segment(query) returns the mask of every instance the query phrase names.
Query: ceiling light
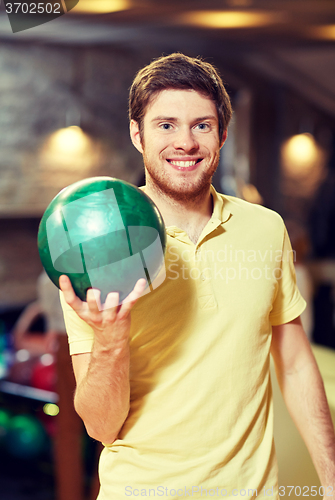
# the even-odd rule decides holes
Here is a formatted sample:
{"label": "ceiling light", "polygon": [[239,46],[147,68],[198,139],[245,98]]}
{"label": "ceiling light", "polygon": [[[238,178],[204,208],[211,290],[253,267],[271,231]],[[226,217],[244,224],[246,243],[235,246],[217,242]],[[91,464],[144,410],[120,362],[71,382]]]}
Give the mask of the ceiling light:
{"label": "ceiling light", "polygon": [[79,126],[71,126],[70,127],[64,128],[57,131],[51,136],[50,141],[50,145],[52,149],[59,150],[67,154],[76,154],[82,151],[87,148],[88,143],[88,139],[86,135]]}
{"label": "ceiling light", "polygon": [[281,150],[281,164],[283,176],[283,190],[287,196],[303,197],[307,198],[313,196],[316,190],[324,178],[326,171],[326,153],[317,143],[314,138],[310,133],[304,133],[293,136],[283,143]]}
{"label": "ceiling light", "polygon": [[76,14],[80,13],[101,14],[108,13],[130,9],[131,5],[130,0],[82,0],[70,11]]}
{"label": "ceiling light", "polygon": [[283,21],[283,14],[279,13],[259,12],[239,11],[196,11],[192,12],[179,15],[177,21],[187,24],[212,28],[227,28],[225,29],[239,28],[258,27],[276,23]]}
{"label": "ceiling light", "polygon": [[305,169],[312,168],[313,164],[317,160],[318,150],[314,138],[311,134],[307,133],[302,133],[304,134],[299,134],[292,137],[286,142],[283,148],[286,157],[290,165],[291,169],[297,173],[300,173],[300,171]]}
{"label": "ceiling light", "polygon": [[312,27],[310,30],[311,35],[320,38],[332,40],[335,40],[335,24],[333,25],[329,25]]}
{"label": "ceiling light", "polygon": [[39,152],[39,160],[41,167],[47,178],[47,182],[50,183],[52,178],[57,174],[58,176],[71,175],[77,176],[79,172],[86,175],[99,161],[99,150],[91,138],[78,126],[70,126],[56,131],[47,137]]}

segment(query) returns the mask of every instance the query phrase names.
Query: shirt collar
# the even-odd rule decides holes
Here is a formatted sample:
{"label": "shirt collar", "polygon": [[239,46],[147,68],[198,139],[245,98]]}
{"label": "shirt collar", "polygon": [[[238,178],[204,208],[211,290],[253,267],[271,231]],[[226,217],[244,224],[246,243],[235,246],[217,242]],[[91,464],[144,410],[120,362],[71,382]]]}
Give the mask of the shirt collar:
{"label": "shirt collar", "polygon": [[[227,200],[223,196],[218,194],[214,187],[211,185],[210,191],[213,199],[213,210],[212,215],[210,219],[204,229],[199,239],[198,244],[209,234],[222,224],[228,221],[231,215],[230,211],[227,207]],[[168,235],[179,239],[187,243],[189,240],[184,230],[181,229],[176,226],[167,226],[166,229]]]}
{"label": "shirt collar", "polygon": [[[228,221],[231,215],[230,211],[227,207],[227,201],[223,196],[218,194],[213,185],[210,185],[210,192],[212,196],[213,200],[213,212],[210,221],[212,225],[212,230],[222,224]],[[175,226],[167,226],[166,229],[167,233],[171,236],[175,236],[179,233],[184,233],[184,231]],[[142,186],[138,189],[144,190],[144,186]]]}
{"label": "shirt collar", "polygon": [[213,213],[211,219],[217,221],[221,224],[227,222],[231,215],[231,213],[227,206],[227,202],[225,198],[223,196],[219,196],[213,185],[211,185],[211,192],[213,199]]}

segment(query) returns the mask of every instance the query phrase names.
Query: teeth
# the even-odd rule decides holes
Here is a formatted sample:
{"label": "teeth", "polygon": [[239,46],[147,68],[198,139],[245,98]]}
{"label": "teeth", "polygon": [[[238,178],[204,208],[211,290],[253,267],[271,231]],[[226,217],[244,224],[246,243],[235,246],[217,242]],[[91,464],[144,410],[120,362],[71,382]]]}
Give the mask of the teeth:
{"label": "teeth", "polygon": [[170,160],[170,163],[174,165],[174,166],[183,167],[187,167],[194,166],[197,162],[196,160],[192,161],[180,161]]}

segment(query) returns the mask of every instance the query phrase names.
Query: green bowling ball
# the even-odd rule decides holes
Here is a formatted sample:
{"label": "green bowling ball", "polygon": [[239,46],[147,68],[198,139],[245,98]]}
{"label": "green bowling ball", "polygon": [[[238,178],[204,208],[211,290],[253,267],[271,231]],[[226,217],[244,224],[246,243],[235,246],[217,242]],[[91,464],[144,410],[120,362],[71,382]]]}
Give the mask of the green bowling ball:
{"label": "green bowling ball", "polygon": [[38,457],[45,448],[47,442],[45,430],[40,422],[34,417],[30,415],[16,415],[10,421],[8,431],[5,439],[7,451],[13,456],[18,458],[27,459]]}
{"label": "green bowling ball", "polygon": [[0,409],[0,444],[1,446],[4,442],[8,433],[8,432],[10,425],[11,415],[9,411],[5,409]]}
{"label": "green bowling ball", "polygon": [[120,302],[125,299],[140,278],[145,278],[149,286],[157,276],[163,266],[166,243],[166,236],[164,222],[158,209],[151,199],[141,190],[127,182],[109,177],[93,177],[75,183],[65,188],[51,201],[41,220],[38,232],[38,249],[42,264],[50,279],[59,287],[59,278],[63,273],[69,277],[75,292],[82,300],[86,300],[86,293],[89,288],[97,288],[101,290],[101,299],[103,303],[109,292],[118,292]]}

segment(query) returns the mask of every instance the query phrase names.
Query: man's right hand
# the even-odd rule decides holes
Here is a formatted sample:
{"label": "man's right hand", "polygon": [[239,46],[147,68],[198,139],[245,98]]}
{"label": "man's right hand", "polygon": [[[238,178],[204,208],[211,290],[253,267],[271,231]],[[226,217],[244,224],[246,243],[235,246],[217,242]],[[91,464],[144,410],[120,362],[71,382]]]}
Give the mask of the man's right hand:
{"label": "man's right hand", "polygon": [[89,435],[95,439],[107,443],[113,443],[128,414],[130,394],[129,373],[130,356],[129,349],[129,341],[131,310],[144,291],[146,283],[144,279],[138,280],[133,290],[123,302],[119,305],[119,294],[113,292],[108,294],[105,303],[101,306],[100,299],[100,292],[95,289],[88,290],[86,302],[77,297],[67,276],[61,275],[59,282],[66,303],[93,329],[94,337],[92,351],[71,356],[77,384],[74,403],[77,412],[83,420]]}
{"label": "man's right hand", "polygon": [[107,295],[105,303],[102,305],[100,301],[100,291],[97,289],[89,289],[87,292],[86,302],[81,300],[75,293],[71,284],[70,280],[66,275],[62,275],[59,280],[59,284],[65,300],[79,316],[82,319],[92,327],[95,335],[95,341],[107,348],[111,343],[115,345],[120,341],[128,340],[130,325],[130,313],[133,306],[141,296],[146,286],[146,279],[139,279],[132,291],[120,305],[118,292],[112,292]]}

